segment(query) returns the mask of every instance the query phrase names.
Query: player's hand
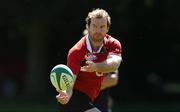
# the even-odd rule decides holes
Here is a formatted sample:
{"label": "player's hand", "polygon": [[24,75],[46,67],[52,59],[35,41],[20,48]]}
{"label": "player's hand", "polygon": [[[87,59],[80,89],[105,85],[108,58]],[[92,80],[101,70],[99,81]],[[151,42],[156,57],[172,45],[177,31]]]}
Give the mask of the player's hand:
{"label": "player's hand", "polygon": [[58,90],[59,93],[56,97],[57,101],[61,103],[62,104],[67,104],[69,101],[72,95],[72,90],[62,91]]}
{"label": "player's hand", "polygon": [[96,64],[94,62],[90,61],[86,61],[86,62],[85,66],[81,67],[81,70],[80,71],[88,72],[92,72],[96,71]]}

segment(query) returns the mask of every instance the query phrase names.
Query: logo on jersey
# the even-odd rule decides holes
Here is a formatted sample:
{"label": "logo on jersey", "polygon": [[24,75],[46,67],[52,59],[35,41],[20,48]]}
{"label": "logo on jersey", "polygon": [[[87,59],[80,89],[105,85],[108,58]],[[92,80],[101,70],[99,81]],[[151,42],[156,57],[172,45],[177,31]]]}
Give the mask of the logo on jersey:
{"label": "logo on jersey", "polygon": [[88,56],[88,60],[89,60],[93,61],[97,59],[97,56],[90,53],[88,53],[87,56]]}

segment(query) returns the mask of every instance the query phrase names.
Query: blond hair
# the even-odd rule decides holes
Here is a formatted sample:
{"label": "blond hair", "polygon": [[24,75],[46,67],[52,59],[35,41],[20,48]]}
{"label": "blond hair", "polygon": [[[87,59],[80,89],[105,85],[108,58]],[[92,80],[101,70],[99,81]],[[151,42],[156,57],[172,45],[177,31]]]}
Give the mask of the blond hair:
{"label": "blond hair", "polygon": [[107,23],[108,29],[110,27],[111,23],[111,18],[107,12],[105,10],[101,9],[97,8],[99,9],[92,10],[94,11],[89,12],[88,16],[86,18],[86,27],[90,27],[89,26],[91,22],[91,19],[94,18],[106,18],[107,19]]}

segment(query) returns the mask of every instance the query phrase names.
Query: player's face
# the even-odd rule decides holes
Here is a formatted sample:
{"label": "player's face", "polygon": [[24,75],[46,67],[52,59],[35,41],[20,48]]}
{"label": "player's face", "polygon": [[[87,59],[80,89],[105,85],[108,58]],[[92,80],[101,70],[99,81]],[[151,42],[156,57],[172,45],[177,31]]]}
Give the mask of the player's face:
{"label": "player's face", "polygon": [[92,17],[91,22],[89,26],[89,34],[92,41],[97,42],[102,42],[105,36],[108,31],[107,20],[106,18],[93,18]]}

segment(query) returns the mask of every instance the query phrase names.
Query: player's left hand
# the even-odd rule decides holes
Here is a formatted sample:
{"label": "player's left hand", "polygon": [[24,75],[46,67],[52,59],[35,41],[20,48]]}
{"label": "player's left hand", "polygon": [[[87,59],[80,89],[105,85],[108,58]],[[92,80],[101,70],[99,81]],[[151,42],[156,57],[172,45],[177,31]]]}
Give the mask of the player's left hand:
{"label": "player's left hand", "polygon": [[86,61],[86,64],[82,67],[81,68],[80,72],[81,71],[88,72],[92,72],[96,71],[96,64],[94,62],[90,61]]}

